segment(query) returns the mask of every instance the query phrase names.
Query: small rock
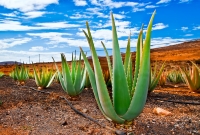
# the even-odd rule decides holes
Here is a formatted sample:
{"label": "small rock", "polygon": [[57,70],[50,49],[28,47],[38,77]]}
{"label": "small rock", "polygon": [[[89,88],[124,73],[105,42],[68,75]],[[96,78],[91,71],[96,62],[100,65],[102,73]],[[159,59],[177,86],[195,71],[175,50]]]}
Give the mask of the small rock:
{"label": "small rock", "polygon": [[167,116],[172,114],[172,113],[168,111],[158,107],[153,109],[153,113],[154,113],[158,115]]}
{"label": "small rock", "polygon": [[87,113],[89,111],[87,109],[83,109],[82,111],[83,113]]}
{"label": "small rock", "polygon": [[64,126],[68,125],[67,121],[64,121],[64,123],[63,121],[61,125]]}

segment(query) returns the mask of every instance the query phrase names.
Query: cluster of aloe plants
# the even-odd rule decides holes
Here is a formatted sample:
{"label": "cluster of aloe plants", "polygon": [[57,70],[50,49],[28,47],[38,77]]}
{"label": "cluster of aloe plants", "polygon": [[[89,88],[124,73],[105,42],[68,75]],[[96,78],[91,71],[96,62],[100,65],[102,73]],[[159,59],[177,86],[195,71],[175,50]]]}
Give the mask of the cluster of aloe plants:
{"label": "cluster of aloe plants", "polygon": [[[92,56],[93,68],[91,66],[86,56],[81,47],[80,48],[81,52],[77,61],[76,57],[76,53],[72,56],[71,67],[68,63],[64,54],[61,54],[61,61],[62,69],[60,70],[57,65],[54,59],[53,59],[57,71],[55,73],[53,70],[46,68],[37,69],[33,66],[34,75],[35,81],[39,89],[45,88],[49,87],[54,80],[60,83],[64,91],[71,97],[79,95],[85,87],[92,87],[93,92],[99,108],[103,114],[107,119],[117,123],[123,123],[127,121],[130,121],[138,116],[142,111],[146,102],[147,94],[153,91],[157,85],[157,84],[164,85],[166,80],[166,75],[163,71],[165,66],[164,62],[159,70],[157,70],[157,66],[151,71],[150,56],[151,33],[153,22],[154,17],[156,12],[154,12],[150,20],[147,28],[146,33],[145,40],[143,37],[143,24],[138,36],[137,45],[135,64],[133,73],[132,56],[130,46],[131,40],[129,35],[124,62],[122,59],[119,46],[117,32],[114,17],[111,12],[112,27],[113,47],[113,52],[112,63],[105,45],[103,42],[101,42],[105,52],[108,65],[108,71],[102,71],[93,40],[88,22],[86,22],[87,32],[83,30],[89,45]],[[186,82],[192,91],[199,92],[200,86],[200,70],[198,66],[193,63],[193,66],[189,75],[185,70],[181,69],[181,72],[177,71],[173,71],[168,74],[167,77],[168,80],[174,83]],[[29,78],[31,75],[25,67],[22,64],[21,67],[17,66],[11,74],[12,78],[21,82],[22,82]],[[108,87],[112,87],[112,95],[109,94]],[[81,60],[82,56],[84,61],[84,66],[81,61]]]}
{"label": "cluster of aloe plants", "polygon": [[56,74],[57,73],[53,73],[53,70],[48,68],[43,68],[37,69],[34,67],[33,66],[35,80],[36,84],[38,87],[38,89],[43,89],[49,87],[52,83]]}
{"label": "cluster of aloe plants", "polygon": [[189,71],[188,73],[187,71],[180,68],[181,70],[181,72],[183,76],[184,80],[188,86],[191,91],[200,93],[200,68],[193,62],[192,61],[192,66]]}
{"label": "cluster of aloe plants", "polygon": [[154,12],[149,23],[146,34],[146,39],[143,45],[143,26],[140,32],[138,38],[137,46],[134,79],[132,73],[132,57],[130,51],[130,37],[128,41],[126,54],[125,58],[125,62],[123,63],[120,51],[116,29],[114,18],[111,12],[112,23],[113,45],[113,66],[111,66],[110,58],[104,45],[102,44],[106,53],[110,76],[111,76],[112,89],[113,93],[111,99],[109,95],[102,71],[94,45],[93,40],[88,23],[86,22],[87,29],[87,33],[83,31],[86,37],[89,44],[93,60],[94,72],[91,67],[87,58],[82,49],[81,50],[85,64],[87,70],[89,75],[90,80],[97,103],[101,111],[107,119],[111,120],[118,123],[124,123],[125,121],[129,121],[133,119],[139,115],[142,111],[146,101],[149,84],[150,72],[150,50],[151,32],[153,20],[155,13]]}
{"label": "cluster of aloe plants", "polygon": [[25,82],[28,78],[29,80],[28,70],[24,65],[23,63],[22,65],[18,66],[20,65],[16,65],[14,69],[10,74],[11,77],[16,81],[17,81],[17,84],[24,85]]}
{"label": "cluster of aloe plants", "polygon": [[173,70],[169,72],[168,71],[167,79],[168,81],[174,83],[175,84],[184,83],[184,82],[181,72],[178,70]]}

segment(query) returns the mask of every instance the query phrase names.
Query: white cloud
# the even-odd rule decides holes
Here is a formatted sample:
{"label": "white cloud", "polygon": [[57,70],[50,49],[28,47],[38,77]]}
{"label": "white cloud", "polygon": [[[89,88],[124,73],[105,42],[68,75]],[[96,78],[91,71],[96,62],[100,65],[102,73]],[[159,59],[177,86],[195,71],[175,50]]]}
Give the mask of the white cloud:
{"label": "white cloud", "polygon": [[169,26],[162,23],[156,23],[158,24],[154,24],[152,28],[152,30],[158,30],[163,29],[168,27]]}
{"label": "white cloud", "polygon": [[16,11],[15,11],[11,13],[1,13],[1,15],[8,17],[18,17],[16,16],[20,13]]}
{"label": "white cloud", "polygon": [[133,8],[133,12],[144,11],[146,9],[142,8]]}
{"label": "white cloud", "polygon": [[73,35],[69,33],[65,33],[53,32],[49,32],[47,33],[27,33],[27,35],[37,37],[39,37],[43,39],[48,38],[52,38],[62,36],[68,36]]}
{"label": "white cloud", "polygon": [[197,27],[193,27],[193,30],[200,30],[200,26],[195,26]]}
{"label": "white cloud", "polygon": [[84,14],[76,13],[73,15],[69,17],[72,19],[81,19],[86,18],[90,18],[92,17]]}
{"label": "white cloud", "polygon": [[146,9],[142,8],[140,7],[143,7],[147,4],[149,3],[142,3],[127,1],[128,2],[120,1],[116,2],[111,0],[90,0],[91,4],[97,6],[113,8],[129,7],[132,7],[134,12],[140,11],[144,11]]}
{"label": "white cloud", "polygon": [[188,30],[188,27],[181,27],[181,30],[184,31]]}
{"label": "white cloud", "polygon": [[179,44],[185,42],[189,40],[190,40],[192,39],[178,38],[164,37],[159,37],[157,38],[152,38],[151,42],[152,48],[162,47],[172,45]]}
{"label": "white cloud", "polygon": [[32,11],[28,12],[24,13],[24,14],[26,17],[27,18],[35,18],[40,17],[47,13],[48,12],[42,11]]}
{"label": "white cloud", "polygon": [[24,44],[29,42],[33,39],[29,38],[9,38],[5,39],[0,39],[0,49],[3,49],[10,48],[15,46]]}
{"label": "white cloud", "polygon": [[122,19],[127,17],[125,15],[117,14],[113,14],[115,19]]}
{"label": "white cloud", "polygon": [[[40,62],[52,62],[52,58],[53,56],[56,61],[60,61],[60,53],[62,52],[49,52],[31,51],[12,51],[4,50],[0,49],[0,60],[7,61],[13,60],[14,61],[20,61],[21,59],[21,62],[29,63],[29,55],[30,57],[30,61],[37,62],[39,61],[39,53],[40,55]],[[187,39],[183,38],[183,39],[167,37],[159,37],[157,38],[152,38],[151,41],[152,48],[162,47],[165,46],[177,44],[184,42],[192,39]],[[65,42],[69,44],[71,46],[75,46],[88,47],[88,44],[86,40],[76,39],[63,38],[63,42],[65,39]],[[102,40],[107,48],[112,48],[112,40]],[[123,48],[127,46],[127,39],[123,40],[119,40],[120,49],[121,48]],[[94,38],[94,42],[95,46],[102,49],[101,40],[95,39]],[[137,39],[135,38],[131,38],[131,47],[136,47]],[[66,56],[67,60],[71,60],[71,53],[67,53]],[[50,35],[49,39],[51,40],[52,38]],[[59,38],[58,41],[59,43]]]}
{"label": "white cloud", "polygon": [[[130,26],[131,22],[129,21],[127,21],[115,20],[115,24],[117,27],[121,27],[126,28]],[[106,22],[103,26],[104,28],[112,26],[111,18],[110,20]],[[115,17],[115,16],[114,15],[114,17]]]}
{"label": "white cloud", "polygon": [[42,47],[44,46],[34,46],[30,48],[29,51],[44,51],[49,49]]}
{"label": "white cloud", "polygon": [[99,12],[103,10],[102,9],[96,7],[94,8],[88,8],[85,10],[90,12],[86,12],[86,14],[93,15],[97,15],[98,18],[109,18],[109,15],[104,15],[106,14]]}
{"label": "white cloud", "polygon": [[[97,40],[112,40],[112,30],[108,29],[101,29],[97,30],[91,30],[91,33],[94,39]],[[131,34],[130,33],[135,36],[136,35],[139,33],[139,28],[136,27],[128,29],[128,28],[121,27],[117,27],[117,32],[118,38],[127,37]],[[84,32],[77,32],[76,35],[83,37],[84,37],[86,36],[82,33]]]}
{"label": "white cloud", "polygon": [[99,1],[95,0],[90,0],[90,1],[92,5],[101,6],[101,4],[97,2]]}
{"label": "white cloud", "polygon": [[[53,48],[57,47],[61,47],[58,45],[61,43],[65,43],[70,46],[74,46],[78,47],[76,46],[88,47],[88,45],[86,41],[86,39],[75,39],[67,37],[62,37],[65,36],[69,36],[72,34],[66,33],[50,32],[46,33],[27,33],[27,35],[36,37],[40,37],[42,39],[47,39],[50,41],[46,44],[54,45]],[[50,48],[52,48],[51,46]]]}
{"label": "white cloud", "polygon": [[58,4],[58,0],[28,0],[22,1],[24,0],[0,0],[0,6],[2,6],[8,9],[15,9],[19,10],[23,12],[34,11],[43,9],[49,5],[52,4]]}
{"label": "white cloud", "polygon": [[[4,50],[0,50],[0,60],[3,61],[16,61],[20,62],[20,61],[25,63],[29,63],[29,55],[30,57],[30,62],[39,62],[39,53],[40,55],[40,62],[53,62],[52,57],[56,60],[54,61],[61,61],[60,54],[60,53],[64,53],[62,52],[43,52],[37,51],[39,52],[33,51],[35,52],[27,51],[14,51]],[[65,53],[65,57],[66,55],[67,60],[71,60],[71,53]]]}
{"label": "white cloud", "polygon": [[86,6],[87,4],[86,0],[73,0],[76,6]]}
{"label": "white cloud", "polygon": [[47,22],[45,23],[36,23],[36,25],[41,27],[43,29],[52,29],[67,28],[76,27],[80,27],[80,25],[76,24],[70,24],[66,22]]}
{"label": "white cloud", "polygon": [[160,1],[155,4],[165,4],[170,2],[172,0],[160,0]]}
{"label": "white cloud", "polygon": [[179,4],[180,3],[183,3],[193,1],[191,0],[180,0]]}
{"label": "white cloud", "polygon": [[148,5],[144,8],[155,8],[159,6],[152,5]]}
{"label": "white cloud", "polygon": [[188,37],[189,36],[193,36],[193,34],[187,34],[183,35]]}
{"label": "white cloud", "polygon": [[80,25],[74,24],[70,24],[66,22],[51,22],[41,23],[37,23],[33,26],[26,25],[22,25],[22,23],[18,21],[2,20],[4,21],[0,21],[0,31],[22,31],[37,30],[52,29],[68,28],[76,27],[80,27]]}

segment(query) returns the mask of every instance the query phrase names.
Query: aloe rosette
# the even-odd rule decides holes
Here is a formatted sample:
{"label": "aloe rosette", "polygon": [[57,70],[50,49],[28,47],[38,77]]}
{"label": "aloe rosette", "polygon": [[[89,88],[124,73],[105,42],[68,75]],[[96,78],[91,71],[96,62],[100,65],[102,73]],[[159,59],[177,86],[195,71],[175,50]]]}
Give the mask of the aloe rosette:
{"label": "aloe rosette", "polygon": [[[71,71],[69,65],[70,64],[68,64],[64,54],[62,52],[61,56],[62,66],[62,72],[60,72],[55,62],[55,65],[57,70],[60,83],[63,89],[68,95],[72,97],[73,96],[78,96],[83,90],[85,85],[86,75],[86,70],[85,68],[81,66],[81,54],[78,61],[77,59],[76,61],[76,57],[74,59],[73,54],[72,52],[72,54]],[[54,62],[56,61],[53,58]],[[76,54],[74,55],[76,56]]]}
{"label": "aloe rosette", "polygon": [[192,63],[192,68],[191,68],[189,73],[188,73],[184,70],[180,68],[181,70],[181,72],[186,83],[191,91],[200,93],[200,69],[193,61]]}
{"label": "aloe rosette", "polygon": [[[99,108],[103,114],[106,118],[113,121],[117,123],[124,123],[125,121],[129,121],[137,117],[142,111],[146,102],[149,84],[150,70],[150,46],[152,25],[155,13],[155,11],[151,18],[147,29],[145,42],[143,46],[143,42],[142,37],[143,32],[142,28],[138,37],[136,59],[135,71],[135,75],[133,79],[132,72],[132,59],[130,51],[130,37],[128,41],[127,50],[125,56],[125,62],[123,63],[120,51],[116,29],[114,18],[111,12],[112,24],[113,46],[113,63],[111,67],[110,57],[108,57],[107,50],[106,54],[108,62],[109,72],[111,77],[112,89],[112,99],[110,98],[104,78],[101,67],[94,45],[88,22],[86,22],[87,29],[87,33],[83,31],[86,37],[89,44],[92,56],[93,61],[94,71],[92,69],[86,56],[80,47],[82,53],[86,68],[88,72],[90,80],[97,103]],[[104,44],[103,46],[105,50],[106,50]]]}
{"label": "aloe rosette", "polygon": [[34,69],[34,75],[36,84],[38,87],[38,89],[41,89],[48,88],[52,83],[56,74],[57,73],[52,73],[54,72],[50,69],[46,68],[36,69],[34,66],[33,71]]}
{"label": "aloe rosette", "polygon": [[22,64],[21,66],[17,65],[16,65],[14,69],[10,74],[11,77],[16,81],[17,81],[18,84],[24,85],[25,81],[29,78],[28,71],[28,69]]}
{"label": "aloe rosette", "polygon": [[173,70],[169,72],[167,76],[168,81],[169,81],[176,84],[181,83],[185,82],[184,81],[182,75],[180,71]]}

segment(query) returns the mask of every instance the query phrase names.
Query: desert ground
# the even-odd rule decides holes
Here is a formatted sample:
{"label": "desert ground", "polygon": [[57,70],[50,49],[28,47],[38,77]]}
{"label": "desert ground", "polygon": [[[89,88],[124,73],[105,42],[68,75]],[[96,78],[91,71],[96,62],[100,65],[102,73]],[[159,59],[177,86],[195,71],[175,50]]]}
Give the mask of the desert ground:
{"label": "desert ground", "polygon": [[[30,79],[25,82],[25,86],[18,86],[12,78],[8,76],[3,76],[0,80],[0,134],[3,135],[110,135],[115,134],[113,131],[103,127],[75,112],[60,96],[67,98],[75,108],[79,111],[96,120],[100,123],[114,129],[123,131],[127,134],[140,135],[200,135],[200,93],[195,93],[190,91],[186,84],[182,83],[176,84],[167,81],[164,87],[158,86],[156,88],[147,98],[146,104],[142,113],[137,118],[130,122],[122,125],[108,121],[101,113],[96,102],[91,88],[88,88],[83,91],[78,98],[74,99],[71,98],[64,92],[59,84],[55,82],[48,88],[41,91],[34,90],[33,88],[37,89],[34,79]],[[151,62],[160,65],[165,61],[166,62],[165,71],[169,71],[173,69],[178,69],[178,67],[188,67],[192,63],[189,61],[194,61],[195,63],[200,64],[200,40],[196,40],[176,45],[153,49],[151,51]],[[0,65],[0,72],[3,72],[8,75],[13,69],[15,65]],[[170,112],[170,115],[163,115],[155,114],[153,111],[157,106]],[[100,58],[100,62],[103,69],[107,70],[107,63],[105,58]],[[35,66],[53,66],[53,63],[36,63]],[[133,58],[135,58],[135,53],[132,54]]]}

